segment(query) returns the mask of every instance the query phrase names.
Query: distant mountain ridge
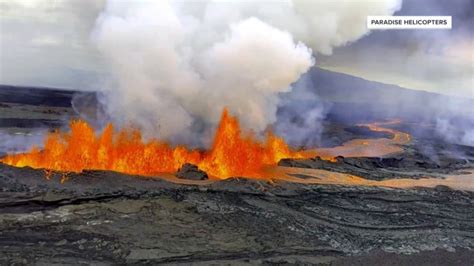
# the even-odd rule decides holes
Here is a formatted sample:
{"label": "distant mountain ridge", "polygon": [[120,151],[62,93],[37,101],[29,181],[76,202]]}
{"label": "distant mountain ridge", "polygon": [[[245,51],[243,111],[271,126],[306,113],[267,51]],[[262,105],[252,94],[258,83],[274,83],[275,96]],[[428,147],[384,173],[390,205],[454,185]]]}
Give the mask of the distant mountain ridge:
{"label": "distant mountain ridge", "polygon": [[[347,101],[347,97],[356,99],[362,101],[372,101],[374,95],[378,98],[400,97],[400,93],[403,96],[424,97],[435,98],[450,98],[456,100],[463,100],[463,98],[455,96],[445,95],[437,93],[407,88],[396,85],[372,81],[352,75],[332,71],[320,68],[314,67],[306,73],[309,74],[313,82],[321,84],[318,88],[318,91],[321,96],[328,99],[339,100],[337,97],[344,96],[345,100],[342,101]],[[358,90],[350,92],[341,89],[348,88],[350,87]],[[468,99],[473,103],[474,99]],[[324,80],[324,84],[320,82]]]}
{"label": "distant mountain ridge", "polygon": [[40,87],[28,87],[18,86],[4,85],[0,85],[0,102],[7,103],[13,103],[33,105],[55,106],[58,107],[71,107],[71,100],[76,91]]}
{"label": "distant mountain ridge", "polygon": [[429,92],[404,88],[399,86],[366,80],[358,77],[314,67],[304,75],[310,79],[311,84],[314,86],[314,90],[321,99],[333,103],[330,113],[340,116],[344,116],[348,118],[353,118],[357,116],[369,116],[368,118],[376,119],[386,117],[393,117],[406,118],[412,120],[424,120],[447,116],[452,117],[459,117],[466,118],[473,117],[474,113],[474,99],[466,99]]}
{"label": "distant mountain ridge", "polygon": [[[393,85],[376,82],[345,74],[322,69],[314,66],[303,77],[309,79],[312,92],[317,94],[319,98],[332,106],[328,114],[334,118],[348,120],[357,120],[362,117],[369,119],[381,119],[389,117],[396,117],[413,119],[417,120],[449,115],[452,116],[473,117],[474,99],[465,99],[423,91],[409,89]],[[53,88],[0,85],[0,102],[6,102],[39,105],[60,106],[65,107],[71,105],[71,101],[76,91]],[[92,94],[93,92],[85,92],[81,90],[80,94]],[[465,114],[458,112],[464,108]]]}

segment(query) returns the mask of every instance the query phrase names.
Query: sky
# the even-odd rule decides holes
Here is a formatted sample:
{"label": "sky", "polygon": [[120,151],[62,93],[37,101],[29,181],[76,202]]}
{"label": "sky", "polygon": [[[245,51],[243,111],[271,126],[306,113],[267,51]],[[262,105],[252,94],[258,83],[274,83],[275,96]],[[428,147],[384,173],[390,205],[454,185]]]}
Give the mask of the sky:
{"label": "sky", "polygon": [[[453,30],[416,30],[374,31],[354,42],[335,49],[331,55],[315,54],[316,65],[323,68],[353,75],[370,80],[399,85],[403,87],[465,97],[474,98],[474,55],[473,38],[474,0],[405,0],[400,11],[395,15],[453,15]],[[91,42],[91,35],[96,19],[105,6],[105,0],[0,0],[0,84],[55,87],[82,90],[97,90],[108,78],[109,74],[101,54]]]}
{"label": "sky", "polygon": [[332,56],[320,56],[318,65],[324,68],[357,76],[370,80],[391,84],[395,84],[403,87],[465,97],[474,98],[474,48],[473,44],[474,24],[474,0],[405,0],[400,11],[396,12],[395,15],[427,15],[452,16],[453,25],[451,30],[407,30],[373,31],[368,35],[358,41],[346,46],[336,48]]}

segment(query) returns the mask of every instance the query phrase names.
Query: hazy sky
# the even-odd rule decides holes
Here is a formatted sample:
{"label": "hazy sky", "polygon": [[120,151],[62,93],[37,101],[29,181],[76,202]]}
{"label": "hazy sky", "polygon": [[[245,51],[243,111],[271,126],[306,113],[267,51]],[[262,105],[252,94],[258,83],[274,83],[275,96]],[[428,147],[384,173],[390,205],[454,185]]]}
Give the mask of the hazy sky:
{"label": "hazy sky", "polygon": [[[325,68],[358,76],[371,80],[394,84],[410,88],[474,98],[474,73],[473,20],[474,0],[405,0],[397,15],[453,15],[453,30],[376,31],[351,44],[335,49],[331,56],[316,55],[317,65]],[[90,34],[98,15],[104,8],[105,0],[0,0],[0,84],[46,86],[90,90],[97,89],[108,76],[100,55],[90,41]]]}
{"label": "hazy sky", "polygon": [[362,77],[369,80],[373,80],[391,84],[396,84],[404,87],[474,98],[474,49],[473,42],[474,20],[474,0],[403,0],[402,9],[394,15],[450,15],[453,19],[453,30],[408,30],[372,31],[371,34],[348,46],[336,48],[332,56],[319,56],[319,65],[325,68]]}

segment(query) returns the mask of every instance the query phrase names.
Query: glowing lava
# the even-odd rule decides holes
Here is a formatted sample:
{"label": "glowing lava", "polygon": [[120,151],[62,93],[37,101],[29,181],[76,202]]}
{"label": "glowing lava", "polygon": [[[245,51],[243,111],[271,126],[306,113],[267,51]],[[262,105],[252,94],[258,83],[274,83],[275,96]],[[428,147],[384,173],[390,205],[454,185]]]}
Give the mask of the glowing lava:
{"label": "glowing lava", "polygon": [[354,139],[346,142],[339,146],[328,148],[319,148],[316,150],[305,151],[308,153],[312,152],[325,159],[335,161],[330,158],[334,158],[338,156],[349,157],[381,157],[397,153],[403,152],[402,145],[408,144],[411,140],[411,136],[407,133],[402,132],[397,130],[385,127],[387,125],[393,125],[401,123],[401,121],[396,119],[383,122],[378,122],[363,124],[359,124],[356,126],[363,126],[368,127],[371,131],[384,132],[391,134],[391,138],[360,139]]}
{"label": "glowing lava", "polygon": [[87,122],[79,120],[70,122],[70,132],[56,132],[47,134],[43,149],[33,148],[29,153],[7,155],[1,162],[18,167],[28,166],[66,172],[80,172],[85,169],[110,170],[125,173],[149,176],[161,173],[174,173],[185,163],[195,164],[208,173],[212,177],[221,179],[236,176],[257,177],[263,177],[263,168],[268,165],[276,165],[281,158],[302,158],[306,156],[301,152],[292,151],[282,139],[269,132],[263,141],[257,139],[252,135],[243,133],[236,117],[229,115],[228,111],[224,110],[210,150],[206,151],[190,150],[183,146],[174,147],[164,142],[158,140],[144,141],[138,130],[123,129],[117,132],[110,123],[99,135]]}

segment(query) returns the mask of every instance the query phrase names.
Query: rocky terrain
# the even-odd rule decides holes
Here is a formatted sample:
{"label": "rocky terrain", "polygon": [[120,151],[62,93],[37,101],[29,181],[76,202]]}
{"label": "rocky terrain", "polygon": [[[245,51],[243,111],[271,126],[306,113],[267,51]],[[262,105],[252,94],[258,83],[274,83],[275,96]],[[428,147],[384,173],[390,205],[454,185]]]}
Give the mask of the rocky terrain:
{"label": "rocky terrain", "polygon": [[[18,168],[0,164],[0,264],[35,264],[40,265],[63,264],[136,264],[147,265],[166,264],[298,264],[347,265],[474,265],[474,197],[472,176],[467,175],[474,167],[474,147],[453,144],[416,135],[409,144],[399,145],[403,152],[380,157],[339,157],[333,162],[319,159],[284,159],[278,164],[285,169],[295,169],[291,180],[258,180],[235,178],[219,181],[208,179],[208,175],[192,165],[185,165],[174,175],[143,177],[103,171],[87,171],[80,173],[50,173],[44,169]],[[65,125],[70,118],[78,116],[69,105],[74,93],[55,91],[37,92],[31,97],[21,98],[14,89],[0,91],[0,154],[18,151],[38,142],[44,132]],[[354,139],[392,138],[391,134],[380,132],[339,119],[325,121],[325,135],[330,135],[329,148]],[[440,180],[428,186],[407,183],[406,188],[397,188],[391,183],[360,183],[361,179],[373,182],[399,180],[429,180]],[[359,182],[322,183],[331,172]],[[448,175],[465,177],[455,188],[441,185]],[[412,133],[414,125],[401,123],[392,127]],[[309,176],[306,171],[315,171]]]}
{"label": "rocky terrain", "polygon": [[457,191],[441,186],[430,189],[398,189],[356,186],[312,185],[283,182],[272,183],[245,179],[234,179],[198,185],[178,184],[160,179],[147,179],[115,173],[93,171],[69,175],[67,181],[60,183],[61,175],[56,174],[46,181],[43,171],[26,168],[21,169],[3,165],[0,168],[0,247],[0,261],[5,264],[20,263],[30,264],[69,263],[136,263],[145,264],[168,263],[224,264],[233,263],[245,264],[268,263],[353,264],[344,258],[349,255],[363,264],[368,254],[376,253],[379,258],[376,262],[403,260],[404,256],[433,253],[429,256],[445,256],[461,260],[459,265],[472,265],[474,242],[473,192]]}

